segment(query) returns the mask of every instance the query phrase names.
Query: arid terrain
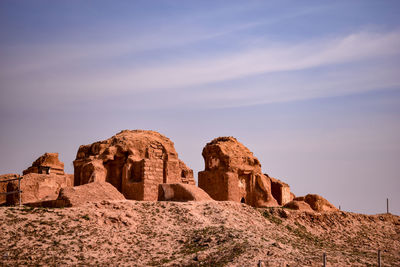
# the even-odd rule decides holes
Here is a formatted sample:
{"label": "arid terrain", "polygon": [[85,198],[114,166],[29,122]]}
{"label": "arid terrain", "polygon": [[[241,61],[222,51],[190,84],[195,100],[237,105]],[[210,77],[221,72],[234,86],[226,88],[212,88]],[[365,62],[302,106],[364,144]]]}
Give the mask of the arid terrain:
{"label": "arid terrain", "polygon": [[265,260],[265,266],[321,266],[323,252],[327,253],[327,266],[376,266],[378,249],[382,250],[382,266],[400,266],[400,217],[388,214],[376,215],[364,215],[339,211],[321,213],[289,210],[280,208],[258,209],[241,203],[208,201],[202,202],[155,202],[124,200],[89,203],[79,207],[51,209],[45,208],[17,207],[0,207],[0,261],[2,266],[31,265],[80,265],[165,266],[256,266],[259,260]]}

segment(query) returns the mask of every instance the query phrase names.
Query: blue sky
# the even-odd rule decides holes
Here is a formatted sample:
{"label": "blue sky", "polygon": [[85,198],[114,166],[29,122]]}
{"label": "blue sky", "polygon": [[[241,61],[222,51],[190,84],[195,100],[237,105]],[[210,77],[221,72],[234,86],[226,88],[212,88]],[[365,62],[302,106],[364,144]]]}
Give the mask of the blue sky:
{"label": "blue sky", "polygon": [[400,164],[400,22],[398,1],[302,1],[301,5],[292,1],[0,1],[0,122],[2,126],[0,138],[0,173],[20,172],[43,152],[59,152],[68,172],[73,173],[72,162],[80,145],[107,138],[123,129],[150,129],[159,131],[172,139],[180,156],[196,172],[204,168],[201,150],[208,141],[219,136],[234,136],[251,149],[260,160],[264,171],[289,183],[295,194],[319,193],[344,210],[368,213],[385,212],[385,200],[389,196],[393,212],[400,214]]}

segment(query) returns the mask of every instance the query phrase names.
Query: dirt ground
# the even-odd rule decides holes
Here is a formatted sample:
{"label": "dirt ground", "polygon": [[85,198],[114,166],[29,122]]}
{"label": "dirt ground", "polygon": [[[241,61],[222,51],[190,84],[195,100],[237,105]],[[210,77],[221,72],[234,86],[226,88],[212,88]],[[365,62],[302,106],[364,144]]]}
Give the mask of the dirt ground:
{"label": "dirt ground", "polygon": [[89,203],[81,207],[53,209],[22,207],[0,207],[0,266],[30,265],[98,265],[125,266],[256,266],[260,259],[267,266],[322,266],[322,256],[325,251],[327,257],[327,266],[377,266],[377,250],[380,249],[382,254],[382,266],[400,266],[400,217],[388,214],[376,215],[366,215],[343,212],[330,212],[324,213],[302,212],[279,208],[257,209],[243,204],[230,202],[152,202],[123,200],[125,201],[104,201],[97,203]]}

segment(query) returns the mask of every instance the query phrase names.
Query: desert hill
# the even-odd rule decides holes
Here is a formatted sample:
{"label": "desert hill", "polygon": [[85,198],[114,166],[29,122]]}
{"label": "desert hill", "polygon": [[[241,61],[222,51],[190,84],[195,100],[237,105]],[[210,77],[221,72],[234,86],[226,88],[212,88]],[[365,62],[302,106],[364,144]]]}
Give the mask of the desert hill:
{"label": "desert hill", "polygon": [[156,202],[123,200],[121,201],[103,201],[70,208],[56,209],[21,207],[0,207],[0,260],[4,266],[27,265],[65,265],[180,266],[256,266],[259,260],[265,260],[266,266],[321,266],[323,252],[327,253],[327,266],[376,266],[378,248],[382,251],[382,266],[400,266],[400,217],[391,214],[373,215],[364,215],[339,211],[318,213],[278,208],[254,208],[242,203],[209,201],[201,202]]}

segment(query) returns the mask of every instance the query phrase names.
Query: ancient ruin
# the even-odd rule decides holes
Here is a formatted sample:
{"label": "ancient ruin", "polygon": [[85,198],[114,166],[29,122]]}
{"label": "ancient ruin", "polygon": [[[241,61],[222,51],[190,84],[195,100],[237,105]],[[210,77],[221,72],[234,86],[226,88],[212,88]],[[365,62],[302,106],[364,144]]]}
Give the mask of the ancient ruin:
{"label": "ancient ruin", "polygon": [[198,186],[208,193],[214,200],[227,200],[241,202],[255,207],[272,206],[278,206],[277,202],[271,193],[271,180],[261,172],[261,165],[259,161],[250,150],[233,137],[220,137],[213,140],[205,146],[202,153],[205,163],[205,170],[198,173]]}
{"label": "ancient ruin", "polygon": [[27,169],[23,171],[23,175],[30,173],[45,174],[53,174],[64,175],[64,163],[58,160],[58,153],[45,153],[45,154],[41,156],[36,160],[33,162],[32,166],[28,167]]}
{"label": "ancient ruin", "polygon": [[[97,201],[110,192],[109,187],[112,186],[118,194],[110,193],[110,198],[139,200],[156,201],[232,201],[244,203],[256,207],[266,207],[283,206],[291,209],[320,211],[333,211],[338,210],[322,196],[309,194],[304,197],[297,197],[291,192],[288,184],[261,172],[261,164],[249,149],[233,137],[219,137],[206,144],[202,152],[205,163],[205,170],[198,173],[198,187],[196,186],[192,171],[184,162],[179,159],[173,142],[168,138],[155,131],[137,130],[124,130],[108,139],[79,147],[74,163],[74,175],[64,174],[64,163],[58,159],[58,153],[46,153],[33,162],[31,166],[23,171],[23,176],[20,183],[22,192],[21,197],[22,204],[39,205],[46,205],[50,207],[71,205],[63,197],[69,192],[76,203],[88,201]],[[11,178],[19,178],[19,174],[0,175],[0,193],[0,204],[16,205],[19,201],[18,193],[6,194],[18,190],[18,180],[7,181]],[[88,184],[92,185],[80,187],[75,187]]]}
{"label": "ancient ruin", "polygon": [[[58,160],[58,153],[45,153],[33,162],[32,166],[23,171],[23,176],[20,183],[22,192],[21,199],[23,204],[44,201],[53,200],[57,198],[61,188],[66,187],[73,187],[73,175],[64,173],[64,163]],[[18,181],[11,181],[9,182],[0,183],[0,192],[12,192],[18,190]],[[5,202],[8,205],[14,205],[19,202],[18,193],[13,194],[9,194],[5,197],[0,198],[0,204]],[[0,180],[6,180],[15,177],[19,177],[19,174],[9,174],[0,176]]]}
{"label": "ancient ruin", "polygon": [[74,164],[74,185],[76,186],[98,181],[103,182],[105,181],[110,183],[120,191],[127,199],[156,201],[158,197],[159,184],[168,183],[176,183],[195,184],[192,171],[180,160],[171,140],[155,131],[137,130],[125,130],[106,140],[93,143],[93,144],[80,146]]}

